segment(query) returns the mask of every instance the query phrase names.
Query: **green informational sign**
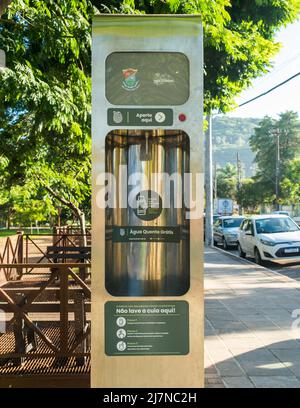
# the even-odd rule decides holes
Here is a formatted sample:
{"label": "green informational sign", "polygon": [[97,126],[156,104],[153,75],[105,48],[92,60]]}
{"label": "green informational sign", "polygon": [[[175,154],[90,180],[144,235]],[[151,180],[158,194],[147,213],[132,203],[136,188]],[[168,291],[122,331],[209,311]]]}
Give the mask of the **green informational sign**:
{"label": "green informational sign", "polygon": [[173,126],[173,109],[166,109],[162,108],[158,109],[145,109],[117,108],[115,109],[109,108],[107,112],[107,121],[109,126],[169,126]]}
{"label": "green informational sign", "polygon": [[184,54],[175,52],[116,52],[109,55],[106,60],[105,73],[106,99],[113,105],[158,106],[161,105],[182,105],[189,99],[189,63],[188,59]]}
{"label": "green informational sign", "polygon": [[112,230],[112,241],[116,243],[117,242],[179,242],[182,238],[182,228],[179,226],[175,227],[171,226],[170,227],[166,226],[124,226],[120,227],[115,225]]}
{"label": "green informational sign", "polygon": [[105,303],[105,353],[110,356],[135,355],[185,355],[189,353],[189,306],[187,301],[131,301],[110,301]]}

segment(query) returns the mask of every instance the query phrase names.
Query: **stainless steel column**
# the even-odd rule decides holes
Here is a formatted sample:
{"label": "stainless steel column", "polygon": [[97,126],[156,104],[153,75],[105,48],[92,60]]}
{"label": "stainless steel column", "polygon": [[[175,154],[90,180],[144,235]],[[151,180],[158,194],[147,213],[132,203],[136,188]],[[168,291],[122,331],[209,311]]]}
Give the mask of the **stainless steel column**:
{"label": "stainless steel column", "polygon": [[[139,295],[154,295],[158,294],[165,275],[165,256],[163,243],[155,242],[130,242],[128,246],[127,265],[130,284],[130,294]],[[152,173],[162,173],[164,169],[165,158],[164,147],[153,137],[150,138],[144,134],[137,143],[129,146],[128,155],[128,178],[135,173],[141,173],[143,176],[140,181],[140,191],[151,190],[151,189],[161,196],[162,194],[162,183],[157,180]],[[130,226],[148,227],[149,226],[160,226],[165,225],[164,209],[158,218],[150,221],[146,221],[138,218],[133,208],[128,207],[128,220]],[[142,156],[142,144],[146,143],[148,137],[149,160],[141,160]],[[130,194],[134,186],[128,186],[128,194]]]}

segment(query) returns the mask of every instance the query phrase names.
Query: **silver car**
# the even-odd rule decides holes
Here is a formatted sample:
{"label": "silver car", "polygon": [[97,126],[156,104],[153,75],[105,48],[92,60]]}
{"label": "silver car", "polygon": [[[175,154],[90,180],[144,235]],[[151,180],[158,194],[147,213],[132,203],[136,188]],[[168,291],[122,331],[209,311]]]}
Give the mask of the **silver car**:
{"label": "silver car", "polygon": [[214,223],[213,232],[214,246],[221,244],[225,250],[226,250],[233,246],[237,246],[238,242],[238,231],[240,226],[244,219],[244,217],[238,216],[222,216]]}

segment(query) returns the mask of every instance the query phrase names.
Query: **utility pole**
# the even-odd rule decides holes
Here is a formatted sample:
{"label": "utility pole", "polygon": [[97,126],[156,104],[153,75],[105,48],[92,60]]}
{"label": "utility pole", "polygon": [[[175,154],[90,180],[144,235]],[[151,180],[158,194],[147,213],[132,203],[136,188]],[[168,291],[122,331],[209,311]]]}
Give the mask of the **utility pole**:
{"label": "utility pole", "polygon": [[212,160],[212,119],[211,115],[207,115],[208,128],[205,134],[205,190],[206,200],[205,223],[205,243],[207,246],[211,246],[213,242],[213,183]]}
{"label": "utility pole", "polygon": [[[241,187],[241,163],[239,155],[239,152],[237,152],[237,192],[239,192]],[[239,215],[243,214],[242,213],[242,209],[240,205],[239,206]]]}
{"label": "utility pole", "polygon": [[1,17],[3,13],[4,15],[5,10],[9,5],[12,1],[13,0],[1,0],[0,5],[0,17]]}
{"label": "utility pole", "polygon": [[6,64],[6,55],[4,51],[0,49],[0,70],[5,68]]}
{"label": "utility pole", "polygon": [[217,164],[215,161],[214,166],[214,200],[217,200]]}
{"label": "utility pole", "polygon": [[279,207],[280,187],[280,133],[279,129],[274,129],[273,132],[273,134],[276,138],[276,161],[275,180],[275,188],[276,204],[276,208],[277,212],[280,208]]}
{"label": "utility pole", "polygon": [[239,190],[241,186],[241,163],[238,151],[237,154],[237,189]]}

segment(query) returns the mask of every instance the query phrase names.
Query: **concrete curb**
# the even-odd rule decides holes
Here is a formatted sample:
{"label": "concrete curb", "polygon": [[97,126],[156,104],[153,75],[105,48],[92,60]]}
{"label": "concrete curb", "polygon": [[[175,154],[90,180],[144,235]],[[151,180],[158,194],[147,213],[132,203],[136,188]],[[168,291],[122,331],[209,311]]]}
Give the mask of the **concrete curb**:
{"label": "concrete curb", "polygon": [[[277,279],[279,278],[280,280],[285,281],[297,282],[296,280],[280,273],[263,266],[257,264],[246,259],[240,257],[230,252],[224,250],[220,248],[213,246],[206,246],[206,248],[218,251],[223,254],[228,256],[235,260],[239,260],[241,263],[245,263],[246,264],[251,265],[257,269],[262,271],[266,273],[268,275],[275,275]],[[300,281],[299,284],[299,289],[297,290],[300,290]]]}

